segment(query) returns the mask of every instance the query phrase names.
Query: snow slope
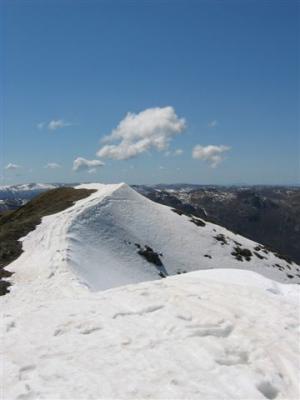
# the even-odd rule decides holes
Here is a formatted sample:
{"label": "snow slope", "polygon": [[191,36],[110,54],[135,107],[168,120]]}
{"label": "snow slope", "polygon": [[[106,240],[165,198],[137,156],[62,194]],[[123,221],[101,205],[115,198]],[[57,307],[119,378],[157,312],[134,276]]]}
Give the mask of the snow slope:
{"label": "snow slope", "polygon": [[83,291],[79,287],[71,294],[62,290],[54,295],[46,289],[38,294],[31,285],[1,298],[3,314],[1,318],[3,337],[0,343],[2,362],[2,399],[151,399],[191,399],[212,400],[299,399],[299,356],[299,286],[279,284],[250,271],[229,270],[210,270],[190,273],[155,281],[126,286],[96,293]]}
{"label": "snow slope", "polygon": [[[262,260],[253,254],[250,261],[239,261],[231,254],[238,243],[253,252],[257,243],[234,234],[219,226],[209,223],[202,227],[194,224],[189,217],[177,214],[168,207],[150,201],[125,184],[112,185],[90,184],[77,186],[80,188],[96,189],[96,192],[87,198],[79,201],[72,207],[60,213],[43,218],[43,222],[23,240],[24,253],[6,269],[19,272],[12,277],[14,285],[41,278],[49,277],[52,281],[59,280],[62,273],[70,276],[69,282],[79,282],[72,272],[75,272],[80,281],[93,290],[106,289],[122,285],[160,278],[159,273],[165,272],[169,275],[202,269],[221,268],[240,268],[254,271],[281,282],[295,283],[300,281],[300,268],[295,264],[289,265],[270,252],[266,254],[260,250]],[[159,254],[163,265],[159,267],[152,264],[139,254],[137,245],[142,246],[148,245]],[[217,235],[224,235],[225,243],[216,239]]]}
{"label": "snow slope", "polygon": [[[235,240],[252,250],[257,244],[214,225],[197,226],[186,217],[144,198],[126,185],[88,185],[98,191],[64,211],[45,218],[37,228],[23,239],[24,253],[7,268],[13,271],[11,293],[0,298],[1,324],[0,356],[2,361],[0,376],[2,400],[47,399],[217,399],[296,399],[300,398],[299,381],[299,285],[282,284],[251,271],[237,269],[243,266],[285,282],[285,272],[272,267],[272,263],[284,263],[269,252],[267,259],[253,258],[249,261],[238,262],[231,255]],[[147,244],[164,255],[160,258],[169,274],[182,270],[208,269],[158,280],[158,269],[138,254],[135,242],[143,246]],[[222,244],[213,237],[222,232],[228,244]],[[103,291],[96,290],[155,279],[155,281],[128,285]],[[211,254],[211,259],[202,255]],[[297,269],[295,263],[290,268]]]}

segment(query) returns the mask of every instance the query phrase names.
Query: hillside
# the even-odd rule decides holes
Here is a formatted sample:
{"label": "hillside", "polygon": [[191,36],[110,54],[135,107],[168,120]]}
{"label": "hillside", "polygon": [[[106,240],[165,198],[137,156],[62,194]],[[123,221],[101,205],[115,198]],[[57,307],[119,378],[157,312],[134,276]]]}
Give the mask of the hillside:
{"label": "hillside", "polygon": [[159,203],[174,207],[186,212],[205,218],[211,222],[221,225],[234,232],[263,244],[286,256],[296,262],[300,264],[300,186],[291,187],[269,186],[217,186],[183,185],[158,185],[153,187],[143,186],[137,186],[136,189],[149,198]]}

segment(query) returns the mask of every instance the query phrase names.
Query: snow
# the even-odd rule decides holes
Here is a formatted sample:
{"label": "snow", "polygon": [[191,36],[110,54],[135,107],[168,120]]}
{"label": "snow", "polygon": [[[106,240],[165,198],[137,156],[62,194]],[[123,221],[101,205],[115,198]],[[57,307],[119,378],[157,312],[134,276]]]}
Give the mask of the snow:
{"label": "snow", "polygon": [[[42,223],[22,240],[24,253],[6,269],[13,271],[11,293],[0,298],[1,324],[0,356],[2,360],[1,381],[1,399],[186,399],[300,399],[299,378],[300,340],[299,295],[299,285],[279,283],[286,281],[284,273],[272,267],[273,262],[283,263],[270,252],[264,260],[252,257],[251,261],[239,262],[230,255],[235,239],[251,250],[257,244],[210,223],[201,228],[190,222],[188,216],[180,216],[167,207],[151,202],[124,184],[114,185],[89,184],[78,187],[93,188],[97,191],[61,213],[43,218]],[[169,274],[176,274],[178,269],[190,271],[203,270],[160,279],[156,267],[137,254],[136,242],[163,253],[162,261]],[[222,245],[213,238],[218,232],[226,235],[229,245]],[[210,254],[212,258],[205,258],[203,254]]]}
{"label": "snow", "polygon": [[[299,399],[299,308],[295,307],[294,300],[300,294],[297,285],[285,285],[273,282],[251,271],[226,270],[212,270],[195,272],[156,281],[130,285],[95,293],[77,289],[72,295],[62,290],[54,296],[49,293],[36,293],[33,286],[3,297],[1,310],[5,310],[2,319],[4,337],[1,343],[3,354],[2,399],[168,399],[290,399]],[[244,283],[248,280],[252,282],[248,288]],[[289,294],[284,290],[289,286]]]}

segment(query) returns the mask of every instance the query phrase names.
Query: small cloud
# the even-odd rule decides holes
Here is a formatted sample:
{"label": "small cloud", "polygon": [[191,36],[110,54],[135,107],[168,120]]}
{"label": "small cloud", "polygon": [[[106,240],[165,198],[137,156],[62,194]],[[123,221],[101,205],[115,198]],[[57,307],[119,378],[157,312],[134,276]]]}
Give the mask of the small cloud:
{"label": "small cloud", "polygon": [[37,124],[37,128],[40,130],[42,130],[44,128],[45,124],[45,122],[40,122]]}
{"label": "small cloud", "polygon": [[125,117],[111,133],[101,141],[105,143],[114,143],[112,144],[107,144],[100,148],[97,154],[100,157],[109,158],[119,160],[126,160],[137,156],[151,149],[159,151],[167,151],[170,143],[174,136],[183,132],[186,126],[185,120],[177,116],[173,107],[168,106],[161,108],[159,107],[147,109],[138,113],[128,113]]}
{"label": "small cloud", "polygon": [[54,169],[61,168],[61,165],[57,163],[53,162],[51,162],[47,164],[43,167],[49,169]]}
{"label": "small cloud", "polygon": [[229,146],[220,145],[218,146],[214,145],[210,145],[206,146],[196,145],[193,149],[192,153],[192,157],[195,159],[203,160],[208,162],[212,168],[214,168],[218,166],[224,159],[223,153],[224,153],[230,150]]}
{"label": "small cloud", "polygon": [[173,156],[178,156],[182,154],[183,152],[183,150],[181,149],[176,149],[173,154],[175,155]]}
{"label": "small cloud", "polygon": [[10,171],[14,171],[22,168],[23,167],[17,164],[12,163],[8,163],[5,167],[5,170]]}
{"label": "small cloud", "polygon": [[88,160],[84,158],[80,157],[77,157],[73,162],[73,171],[78,172],[83,171],[87,171],[90,173],[95,173],[97,168],[101,167],[105,165],[102,161],[98,160]]}
{"label": "small cloud", "polygon": [[97,172],[96,168],[92,168],[88,170],[88,172],[89,174],[93,174]]}
{"label": "small cloud", "polygon": [[50,130],[55,130],[66,127],[71,126],[72,124],[61,119],[57,120],[52,120],[48,123],[47,128]]}
{"label": "small cloud", "polygon": [[213,120],[209,122],[208,125],[209,128],[213,128],[219,125],[218,121],[217,120]]}
{"label": "small cloud", "polygon": [[172,156],[178,156],[182,154],[183,152],[183,150],[181,149],[177,149],[173,151],[167,151],[163,154],[167,157]]}
{"label": "small cloud", "polygon": [[45,128],[52,131],[73,125],[72,123],[65,121],[62,119],[58,119],[56,120],[52,120],[48,122],[40,122],[37,124],[37,128],[40,130],[44,129]]}

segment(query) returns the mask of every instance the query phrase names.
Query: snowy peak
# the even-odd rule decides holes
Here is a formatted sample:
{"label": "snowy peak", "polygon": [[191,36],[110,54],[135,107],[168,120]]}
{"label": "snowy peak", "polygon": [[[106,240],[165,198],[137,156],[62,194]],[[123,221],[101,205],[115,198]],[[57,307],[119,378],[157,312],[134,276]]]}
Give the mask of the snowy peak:
{"label": "snowy peak", "polygon": [[95,194],[87,200],[87,204],[92,200],[102,201],[103,199],[108,197],[115,198],[123,198],[128,200],[132,200],[141,197],[145,198],[142,196],[127,184],[123,182],[118,184],[104,184],[98,183],[82,184],[75,187],[78,189],[83,189],[96,190]]}

